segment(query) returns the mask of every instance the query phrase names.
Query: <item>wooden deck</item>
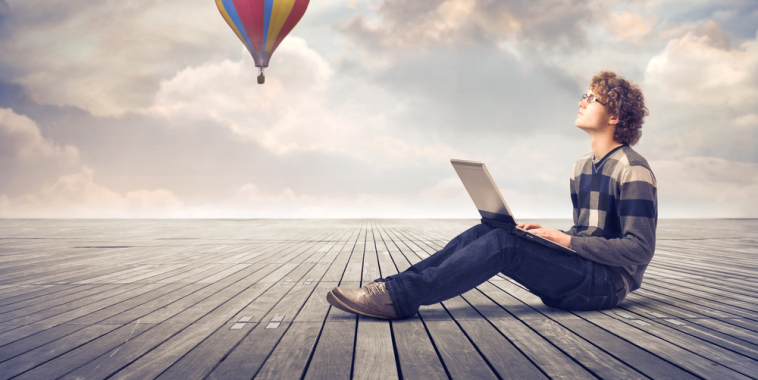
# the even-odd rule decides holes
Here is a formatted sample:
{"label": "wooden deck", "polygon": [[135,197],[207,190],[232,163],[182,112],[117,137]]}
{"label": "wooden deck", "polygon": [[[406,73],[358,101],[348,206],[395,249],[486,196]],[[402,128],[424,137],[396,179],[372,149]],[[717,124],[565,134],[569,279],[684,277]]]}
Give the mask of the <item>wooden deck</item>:
{"label": "wooden deck", "polygon": [[[642,289],[630,295],[620,307],[609,311],[571,313],[545,307],[536,297],[504,277],[495,277],[465,295],[422,309],[414,319],[393,322],[355,316],[329,307],[324,295],[336,285],[354,286],[401,271],[442,247],[448,240],[478,221],[469,220],[0,220],[0,379],[351,379],[430,379],[561,378],[584,379],[750,379],[758,376],[758,220],[663,220],[659,223],[657,251]],[[569,222],[539,221],[548,226],[566,228]]]}

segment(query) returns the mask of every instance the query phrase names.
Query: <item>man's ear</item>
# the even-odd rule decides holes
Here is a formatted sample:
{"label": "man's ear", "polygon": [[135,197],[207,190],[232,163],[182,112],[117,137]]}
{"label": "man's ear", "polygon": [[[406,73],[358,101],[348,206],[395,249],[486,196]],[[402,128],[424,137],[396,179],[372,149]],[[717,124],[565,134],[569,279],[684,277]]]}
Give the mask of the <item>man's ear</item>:
{"label": "man's ear", "polygon": [[609,124],[614,125],[618,124],[620,120],[619,116],[617,115],[612,115],[610,119],[609,120]]}

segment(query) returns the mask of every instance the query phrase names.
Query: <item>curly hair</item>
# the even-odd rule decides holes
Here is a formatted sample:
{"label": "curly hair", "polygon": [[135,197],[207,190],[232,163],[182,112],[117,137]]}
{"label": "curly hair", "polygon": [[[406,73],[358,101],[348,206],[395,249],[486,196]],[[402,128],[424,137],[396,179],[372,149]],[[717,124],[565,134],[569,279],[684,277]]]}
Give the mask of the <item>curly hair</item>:
{"label": "curly hair", "polygon": [[639,87],[609,71],[603,71],[593,77],[589,87],[598,99],[607,106],[611,114],[619,116],[619,122],[616,126],[614,136],[614,140],[619,143],[631,146],[635,145],[639,140],[642,134],[641,130],[644,117],[649,114],[648,109],[645,107],[643,95]]}

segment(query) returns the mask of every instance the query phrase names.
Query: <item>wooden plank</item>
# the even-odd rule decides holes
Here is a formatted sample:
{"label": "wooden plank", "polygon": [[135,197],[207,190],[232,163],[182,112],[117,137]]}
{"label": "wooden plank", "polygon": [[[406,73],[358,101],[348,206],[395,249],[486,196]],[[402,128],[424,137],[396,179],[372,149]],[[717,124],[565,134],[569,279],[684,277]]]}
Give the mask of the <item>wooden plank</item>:
{"label": "wooden plank", "polygon": [[326,299],[326,294],[334,288],[334,283],[318,283],[313,291],[309,296],[307,300],[296,316],[293,322],[323,322],[326,318],[330,306]]}
{"label": "wooden plank", "polygon": [[[521,303],[517,303],[509,296],[491,284],[486,283],[477,287],[486,297],[470,301],[477,311],[490,321],[495,327],[542,371],[549,377],[569,376],[573,378],[595,378],[591,374],[569,357],[564,354],[546,339],[524,324],[524,320],[528,318],[538,318],[536,311]],[[472,296],[477,293],[471,292]],[[518,316],[517,320],[513,315]]]}
{"label": "wooden plank", "polygon": [[250,379],[257,374],[282,336],[287,330],[290,323],[284,322],[277,328],[266,329],[267,323],[263,323],[257,324],[247,336],[225,357],[219,362],[217,367],[209,374],[208,379],[228,380],[243,379]]}
{"label": "wooden plank", "polygon": [[738,338],[743,341],[751,343],[751,347],[758,344],[758,332],[753,330],[740,327],[731,324],[732,320],[722,321],[710,319],[697,319],[689,321],[690,322],[708,328],[712,331],[717,331],[720,333],[732,336]]}
{"label": "wooden plank", "polygon": [[[157,377],[173,364],[219,328],[219,323],[223,324],[237,309],[214,314],[226,300],[234,301],[223,293],[231,295],[237,291],[236,297],[244,298],[239,290],[229,287],[216,292],[217,297],[209,297],[170,318],[166,323],[188,326],[174,335],[150,351],[149,355],[143,356],[131,363],[116,374],[117,377],[140,379]],[[256,277],[248,277],[250,273],[242,273],[251,268],[247,268],[234,274],[241,274],[242,280],[249,285],[256,281]],[[244,284],[243,289],[248,288]]]}
{"label": "wooden plank", "polygon": [[[652,354],[625,341],[579,318],[573,314],[542,305],[539,298],[510,282],[492,282],[508,293],[574,333],[584,340],[601,349],[624,363],[652,378],[695,379],[693,375]],[[594,363],[585,359],[581,362],[590,369],[599,366],[605,366],[609,363],[606,358]],[[596,355],[601,355],[593,348],[579,342],[578,345]],[[597,375],[608,371],[608,369],[595,370]],[[468,299],[476,292],[470,292],[463,295]],[[526,323],[537,318],[524,318]],[[565,353],[576,349],[564,349]],[[609,362],[616,363],[615,358]],[[609,370],[615,371],[616,367]],[[484,289],[487,286],[479,286]]]}
{"label": "wooden plank", "polygon": [[81,329],[83,326],[71,325],[60,325],[42,331],[42,332],[19,339],[12,342],[5,341],[6,344],[0,347],[0,362],[5,361],[29,351],[30,351],[50,342],[70,334]]}
{"label": "wooden plank", "polygon": [[[75,313],[67,313],[64,318],[73,318],[65,323],[79,324],[92,324],[99,323],[104,320],[117,315],[123,315],[126,311],[140,306],[146,303],[186,286],[185,284],[149,284],[132,291],[127,294],[123,294],[119,297],[112,297],[108,300],[117,302],[108,302],[110,305],[103,303],[92,309],[94,311],[75,318]],[[76,313],[81,314],[82,309],[78,309]]]}
{"label": "wooden plank", "polygon": [[455,379],[475,378],[480,379],[494,379],[498,378],[459,327],[450,317],[440,304],[422,307],[418,312],[450,376]]}
{"label": "wooden plank", "polygon": [[25,372],[70,350],[71,348],[87,342],[107,333],[119,326],[111,325],[92,325],[61,338],[34,349],[4,362],[0,363],[0,380],[9,379]]}
{"label": "wooden plank", "polygon": [[44,284],[40,285],[34,284],[29,285],[25,284],[7,284],[5,285],[0,285],[0,307],[4,305],[46,294],[50,292],[53,292],[70,287],[70,285],[54,285]]}
{"label": "wooden plank", "polygon": [[29,324],[44,321],[50,318],[60,318],[60,316],[67,318],[70,316],[78,317],[129,298],[133,294],[132,291],[136,291],[140,293],[156,287],[154,286],[141,284],[137,285],[133,284],[128,284],[119,286],[105,285],[111,288],[102,292],[85,297],[66,304],[24,315],[6,322],[12,324]]}
{"label": "wooden plank", "polygon": [[[300,298],[304,299],[313,289],[313,284],[309,285],[299,285],[294,287],[295,291],[286,294],[290,297],[281,298],[281,304],[269,313],[274,315],[262,318],[258,315],[252,314],[238,318],[232,318],[231,324],[244,317],[250,317],[241,330],[230,330],[231,325],[227,324],[217,329],[205,339],[194,347],[160,376],[166,379],[178,378],[187,379],[201,379],[211,372],[217,363],[234,348],[237,343],[245,337],[245,328],[259,321],[265,325],[278,314],[286,316],[279,323],[290,322],[296,311],[292,309],[292,305],[298,303],[302,304],[303,300],[297,300]],[[233,308],[228,315],[239,314],[245,314],[246,312],[238,313],[239,308]],[[249,298],[244,295],[240,298]],[[263,293],[264,289],[259,292]]]}
{"label": "wooden plank", "polygon": [[[181,298],[149,314],[142,317],[143,323],[160,323],[167,319],[172,323],[190,323],[205,315],[209,309],[211,310],[225,299],[219,297],[212,299],[211,297],[218,294],[224,289],[234,284],[241,279],[247,277],[250,273],[252,268],[247,268],[246,270],[237,272],[221,281],[201,288],[193,293],[189,296]],[[273,268],[260,269],[266,271]]]}
{"label": "wooden plank", "polygon": [[[518,305],[519,301],[539,312],[531,317],[522,319],[524,323],[567,355],[579,363],[586,369],[601,378],[620,378],[629,379],[636,378],[641,379],[646,377],[637,371],[598,347],[597,343],[593,344],[587,341],[562,325],[562,321],[575,321],[579,319],[570,313],[545,306],[538,297],[508,281],[496,281],[492,283],[499,288],[506,291],[512,297],[508,304],[513,310],[513,305]],[[501,300],[507,300],[504,296]]]}
{"label": "wooden plank", "polygon": [[363,262],[361,280],[363,286],[381,277],[381,274],[379,268],[376,245],[373,232],[370,228],[366,233],[366,238]]}
{"label": "wooden plank", "polygon": [[634,323],[635,327],[657,337],[665,340],[695,354],[718,363],[732,363],[729,368],[746,375],[758,373],[758,361],[749,359],[732,351],[707,342],[697,338],[696,334],[680,334],[673,326],[679,326],[671,324],[662,324],[650,319],[639,316],[631,318],[624,318],[616,313],[611,314],[607,311],[601,312],[616,319],[622,320],[626,323]]}
{"label": "wooden plank", "polygon": [[[93,295],[109,294],[106,292],[126,287],[122,285],[101,285],[99,286],[93,286],[81,289],[77,292],[60,297],[56,297],[52,296],[45,300],[25,302],[22,304],[9,307],[9,311],[0,314],[0,323],[7,323],[14,320],[37,313],[53,311],[53,313],[57,310],[66,309],[70,303],[84,300]],[[135,287],[130,284],[129,287]]]}
{"label": "wooden plank", "polygon": [[61,377],[61,379],[73,380],[80,379],[103,379],[111,376],[125,366],[142,356],[161,343],[181,330],[184,326],[177,324],[159,324],[154,327],[139,335],[130,339],[114,349],[105,352],[95,359],[67,374]]}
{"label": "wooden plank", "polygon": [[13,379],[24,380],[53,379],[64,375],[96,359],[105,352],[116,352],[120,346],[128,342],[130,338],[135,337],[152,328],[152,325],[136,323],[122,326],[68,352],[30,370]]}
{"label": "wooden plank", "polygon": [[[103,308],[93,313],[87,313],[86,310],[78,309],[72,310],[71,312],[62,314],[44,321],[44,323],[37,323],[25,326],[15,331],[14,338],[20,339],[10,345],[3,346],[0,350],[7,349],[18,346],[24,347],[27,351],[59,338],[60,336],[57,332],[64,325],[68,335],[69,334],[84,328],[88,325],[97,323],[110,316],[116,314],[125,307],[128,307],[128,302],[124,302],[116,308],[108,307]],[[129,295],[134,297],[129,301],[143,302],[145,298],[152,298],[158,296],[154,292],[162,289],[157,289],[150,291],[147,287],[141,291],[147,291],[147,293]],[[102,301],[112,303],[117,302],[119,298],[114,297]]]}
{"label": "wooden plank", "polygon": [[292,323],[281,340],[254,379],[297,379],[301,378],[305,371],[311,351],[315,345],[321,331],[322,323],[318,322],[305,322],[301,323]]}
{"label": "wooden plank", "polygon": [[[75,294],[82,292],[84,290],[96,288],[99,285],[65,285],[58,287],[51,287],[38,294],[31,294],[28,296],[24,295],[23,297],[8,299],[9,302],[1,305],[2,309],[2,313],[0,315],[29,306],[40,305],[54,305],[49,301],[54,301]],[[73,298],[67,298],[70,300]]]}
{"label": "wooden plank", "polygon": [[399,377],[396,365],[394,365],[394,356],[393,341],[389,321],[369,317],[359,316],[355,347],[353,373],[353,379],[398,379]]}
{"label": "wooden plank", "polygon": [[[657,331],[650,333],[635,326],[610,317],[599,317],[603,313],[593,312],[584,312],[584,317],[594,324],[610,332],[623,337],[632,343],[698,376],[706,378],[731,379],[746,379],[749,378],[715,361],[709,360],[671,343],[657,336]],[[727,361],[721,363],[727,363],[731,366],[740,363],[731,363]]]}
{"label": "wooden plank", "polygon": [[[506,338],[461,297],[455,297],[442,303],[468,338],[487,361],[503,379],[546,379],[545,375]],[[475,299],[480,293],[475,291],[467,293],[468,298]]]}
{"label": "wooden plank", "polygon": [[[302,276],[313,267],[309,264],[291,264],[282,265],[280,269],[273,272],[264,278],[256,279],[256,283],[204,317],[207,321],[201,320],[195,323],[207,323],[215,325],[220,321],[228,320],[233,314],[232,322],[245,318],[247,323],[264,322],[280,315],[285,317],[279,319],[278,323],[290,322],[297,313],[313,290],[316,284],[312,282],[307,284],[302,283]],[[240,331],[238,330],[229,330],[222,327],[200,343],[160,375],[164,378],[202,379],[212,370],[218,361],[232,349],[245,335],[239,333],[235,335],[229,331]],[[321,245],[313,245],[299,258],[304,259],[308,257],[320,258],[325,254],[318,252]],[[293,277],[294,281],[284,286],[281,280],[284,276]],[[273,308],[267,315],[261,308]],[[238,298],[242,302],[235,302]],[[250,304],[251,299],[255,300]]]}
{"label": "wooden plank", "polygon": [[353,317],[352,322],[325,322],[322,329],[319,339],[313,353],[310,364],[306,370],[305,379],[309,380],[324,379],[350,379],[352,368],[355,336],[357,319]]}
{"label": "wooden plank", "polygon": [[[119,314],[114,315],[99,322],[103,324],[127,324],[135,321],[144,319],[143,324],[151,318],[144,318],[149,315],[153,316],[152,320],[155,324],[163,320],[154,316],[160,314],[164,316],[164,320],[170,318],[171,314],[160,311],[177,301],[194,294],[205,287],[199,284],[176,284],[179,288],[175,290],[166,292],[166,293],[150,301],[129,309],[121,311]],[[162,288],[160,289],[170,290],[170,288]],[[176,310],[177,314],[180,311]]]}
{"label": "wooden plank", "polygon": [[399,370],[403,378],[412,379],[448,379],[447,375],[438,354],[424,325],[418,316],[404,320],[392,321],[391,326],[395,340],[396,348],[399,364]]}

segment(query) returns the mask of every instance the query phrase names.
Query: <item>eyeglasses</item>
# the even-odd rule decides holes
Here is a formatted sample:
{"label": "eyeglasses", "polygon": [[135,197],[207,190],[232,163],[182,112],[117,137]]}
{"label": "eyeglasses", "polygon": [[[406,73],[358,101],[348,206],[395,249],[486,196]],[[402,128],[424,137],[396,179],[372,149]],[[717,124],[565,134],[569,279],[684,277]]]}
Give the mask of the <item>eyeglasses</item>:
{"label": "eyeglasses", "polygon": [[600,103],[602,105],[606,105],[600,101],[596,98],[594,94],[591,94],[589,95],[585,93],[586,94],[583,94],[580,102],[586,100],[588,105],[594,102]]}

